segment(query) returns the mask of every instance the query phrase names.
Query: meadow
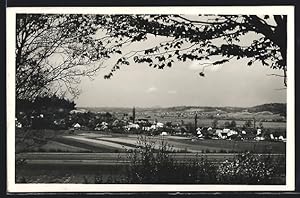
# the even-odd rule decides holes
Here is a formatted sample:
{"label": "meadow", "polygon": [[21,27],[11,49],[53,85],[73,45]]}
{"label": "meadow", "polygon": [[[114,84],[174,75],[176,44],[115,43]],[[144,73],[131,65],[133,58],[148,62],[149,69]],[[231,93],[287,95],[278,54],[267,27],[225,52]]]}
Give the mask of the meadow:
{"label": "meadow", "polygon": [[[164,123],[167,122],[178,123],[178,124],[182,122],[182,121],[185,123],[194,123],[194,118],[190,117],[192,118],[181,117],[183,118],[177,117],[168,117],[164,116],[166,117],[158,117],[155,119],[159,120]],[[274,129],[282,131],[282,130],[286,130],[286,122],[279,122],[269,121],[267,122],[260,122],[262,123],[264,128],[270,129]],[[204,118],[202,119],[198,119],[198,127],[205,127],[212,126],[212,121],[213,123],[214,119]],[[223,119],[218,119],[218,127],[223,127],[226,121],[227,122],[231,122],[231,119]],[[237,127],[241,127],[244,125],[245,121],[245,120],[232,119],[233,120],[235,120]],[[258,123],[259,122],[255,123],[258,124]]]}
{"label": "meadow", "polygon": [[[45,144],[35,144],[25,145],[26,142],[34,141],[33,139],[27,138],[23,141],[17,141],[16,148],[17,153],[22,152],[80,152],[109,153],[128,152],[136,148],[140,135],[122,133],[113,133],[86,131],[77,131],[76,134],[69,134],[68,131],[62,131],[58,132],[53,130],[40,130],[36,132],[40,137],[38,138],[44,140]],[[258,141],[252,140],[237,141],[233,140],[209,139],[199,139],[192,137],[170,136],[151,136],[150,138],[155,144],[155,148],[159,147],[161,141],[167,142],[174,150],[174,152],[210,153],[220,153],[241,152],[250,151],[254,153],[278,153],[285,154],[285,142]],[[16,136],[19,140],[22,136],[22,132],[18,130]]]}
{"label": "meadow", "polygon": [[[150,153],[154,161],[150,168],[161,167],[159,164],[165,163],[165,159],[160,163],[162,150],[164,146],[168,148],[163,152],[167,157],[170,168],[179,171],[178,176],[174,181],[167,179],[173,175],[164,174],[164,168],[157,174],[161,174],[166,179],[160,181],[165,183],[174,182],[190,183],[207,182],[226,182],[227,175],[219,175],[222,179],[219,181],[215,180],[209,176],[210,180],[196,180],[195,178],[204,178],[200,175],[194,175],[195,182],[185,174],[193,170],[201,171],[204,165],[199,164],[196,160],[206,159],[208,164],[205,167],[211,167],[211,175],[222,173],[218,171],[224,162],[230,163],[238,156],[248,152],[253,153],[255,161],[268,156],[277,163],[277,171],[279,171],[270,182],[273,184],[279,184],[284,182],[285,170],[285,151],[286,143],[282,142],[259,141],[247,140],[242,141],[226,140],[203,140],[191,137],[173,136],[145,136],[123,133],[114,133],[87,131],[76,131],[71,135],[68,130],[54,131],[56,130],[30,130],[26,132],[20,130],[16,130],[16,183],[137,183],[143,183],[149,180],[148,176],[141,180],[126,174],[138,171],[143,175],[148,168],[148,164],[145,169],[141,169],[140,165],[133,169],[135,162],[132,160],[141,158],[145,154],[147,157]],[[147,144],[143,143],[147,137]],[[179,180],[183,177],[188,179]],[[152,150],[147,151],[150,146]]]}

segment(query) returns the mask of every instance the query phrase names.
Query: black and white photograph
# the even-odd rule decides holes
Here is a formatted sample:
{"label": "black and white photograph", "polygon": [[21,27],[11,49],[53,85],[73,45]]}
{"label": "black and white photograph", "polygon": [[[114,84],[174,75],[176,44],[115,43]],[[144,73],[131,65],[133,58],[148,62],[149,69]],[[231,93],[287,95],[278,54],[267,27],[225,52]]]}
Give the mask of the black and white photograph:
{"label": "black and white photograph", "polygon": [[246,7],[139,7],[57,8],[7,8],[8,41],[7,60],[8,130],[7,134],[8,158],[8,186],[11,191],[23,192],[72,191],[135,191],[195,191],[294,190],[294,39],[294,11],[292,6]]}

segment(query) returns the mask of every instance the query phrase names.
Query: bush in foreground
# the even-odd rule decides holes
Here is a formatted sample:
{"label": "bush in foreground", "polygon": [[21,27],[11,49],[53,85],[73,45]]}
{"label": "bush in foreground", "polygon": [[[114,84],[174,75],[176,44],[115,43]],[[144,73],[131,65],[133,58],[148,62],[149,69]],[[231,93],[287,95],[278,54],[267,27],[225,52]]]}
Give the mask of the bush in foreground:
{"label": "bush in foreground", "polygon": [[269,184],[273,182],[274,177],[280,176],[280,172],[277,171],[280,165],[280,162],[275,163],[271,156],[272,155],[262,156],[258,155],[254,155],[248,152],[239,155],[233,160],[227,160],[222,163],[218,165],[217,172],[217,179],[218,183],[233,184]]}
{"label": "bush in foreground", "polygon": [[276,183],[276,178],[281,177],[284,172],[278,168],[284,161],[283,159],[279,160],[275,163],[274,158],[270,155],[263,156],[257,155],[247,152],[238,155],[232,160],[226,160],[223,162],[217,163],[213,163],[203,156],[196,156],[196,158],[192,160],[185,159],[182,161],[175,160],[171,154],[175,152],[172,146],[168,145],[163,139],[158,146],[154,141],[146,137],[141,137],[138,143],[138,147],[133,152],[128,155],[130,162],[127,172],[126,183],[159,183],[172,184],[176,183],[181,184],[217,184],[271,184]]}
{"label": "bush in foreground", "polygon": [[163,139],[157,148],[155,142],[150,139],[146,137],[140,137],[138,144],[138,148],[128,155],[128,159],[129,159],[131,163],[127,171],[127,179],[128,183],[196,183],[206,182],[208,179],[211,180],[211,176],[214,171],[215,173],[214,167],[208,162],[206,158],[202,158],[198,157],[194,160],[184,161],[177,161],[172,157],[172,153],[176,153],[172,146],[168,145]]}

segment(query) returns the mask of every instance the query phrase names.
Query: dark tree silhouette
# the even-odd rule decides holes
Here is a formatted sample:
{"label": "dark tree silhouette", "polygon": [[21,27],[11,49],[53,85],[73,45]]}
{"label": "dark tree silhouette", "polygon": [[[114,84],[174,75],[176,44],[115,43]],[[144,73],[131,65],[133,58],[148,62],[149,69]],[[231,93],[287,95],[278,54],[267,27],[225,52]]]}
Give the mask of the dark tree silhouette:
{"label": "dark tree silhouette", "polygon": [[251,120],[247,120],[247,122],[246,120],[243,126],[245,128],[249,128],[253,127],[253,124]]}
{"label": "dark tree silhouette", "polygon": [[[240,15],[201,15],[197,16],[173,15],[97,15],[65,14],[61,15],[55,14],[18,14],[16,24],[16,96],[20,99],[33,99],[38,96],[59,93],[63,94],[68,92],[75,96],[79,93],[77,86],[82,76],[93,77],[102,66],[103,62],[118,54],[116,63],[111,67],[111,71],[103,77],[108,78],[112,77],[113,73],[124,65],[132,63],[146,63],[155,68],[161,69],[172,66],[175,61],[198,60],[203,61],[203,71],[198,74],[205,77],[204,71],[206,67],[225,63],[234,58],[238,59],[247,58],[249,67],[254,61],[259,61],[266,66],[283,71],[284,85],[286,85],[286,74],[287,16],[276,15],[272,16]],[[136,42],[141,42],[148,39],[151,35],[166,37],[165,41],[148,48],[122,54],[123,46]],[[256,39],[249,41],[246,36],[251,33],[257,34]]]}
{"label": "dark tree silhouette", "polygon": [[110,58],[110,54],[120,53],[118,48],[127,41],[122,41],[115,35],[108,35],[102,24],[106,21],[104,15],[82,15],[78,14],[74,15],[62,14],[64,15],[52,14],[18,14],[16,21],[16,96],[20,99],[29,99],[33,100],[38,96],[52,95],[54,93],[59,94],[70,93],[75,97],[79,92],[77,85],[80,81],[80,77],[84,76],[93,77],[97,71],[101,68],[102,62]]}
{"label": "dark tree silhouette", "polygon": [[18,111],[31,111],[33,110],[40,111],[44,109],[51,109],[56,110],[62,108],[62,109],[71,110],[75,109],[75,105],[74,101],[70,101],[70,100],[53,95],[54,96],[50,96],[40,97],[41,96],[36,97],[34,101],[33,101],[26,99],[18,99],[16,100],[16,104]]}
{"label": "dark tree silhouette", "polygon": [[217,128],[218,126],[218,120],[216,119],[215,118],[212,122],[212,128]]}
{"label": "dark tree silhouette", "polygon": [[235,120],[232,120],[230,124],[230,127],[235,128],[236,127],[236,123]]}
{"label": "dark tree silhouette", "polygon": [[[198,60],[203,61],[203,71],[198,74],[205,77],[204,71],[205,67],[222,64],[229,61],[234,58],[239,59],[244,58],[248,58],[248,65],[250,66],[256,61],[260,61],[263,65],[271,67],[273,69],[282,69],[283,75],[270,74],[273,75],[284,77],[284,85],[287,86],[286,75],[287,68],[286,63],[287,29],[287,16],[282,16],[276,15],[272,16],[240,15],[200,15],[195,17],[180,15],[123,15],[111,18],[111,24],[117,24],[119,20],[123,21],[127,25],[112,27],[112,31],[118,31],[121,33],[129,28],[129,31],[139,33],[135,40],[146,40],[150,34],[157,36],[162,36],[172,38],[153,47],[143,50],[129,52],[120,58],[114,66],[109,74],[104,77],[110,78],[117,69],[122,65],[128,65],[131,58],[137,63],[146,63],[155,68],[162,69],[165,67],[171,67],[174,61]],[[244,41],[251,32],[257,34],[257,39],[250,40],[250,44]],[[211,61],[205,64],[205,60]]]}

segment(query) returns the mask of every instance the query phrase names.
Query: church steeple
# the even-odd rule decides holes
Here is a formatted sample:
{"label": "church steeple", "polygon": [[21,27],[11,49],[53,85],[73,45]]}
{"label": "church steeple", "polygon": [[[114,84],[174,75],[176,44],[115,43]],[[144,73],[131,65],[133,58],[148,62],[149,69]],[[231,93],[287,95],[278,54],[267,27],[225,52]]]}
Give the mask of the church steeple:
{"label": "church steeple", "polygon": [[133,107],[132,118],[132,122],[135,123],[135,107]]}
{"label": "church steeple", "polygon": [[195,131],[196,131],[198,127],[197,126],[197,121],[198,117],[196,112],[194,119],[194,125]]}

